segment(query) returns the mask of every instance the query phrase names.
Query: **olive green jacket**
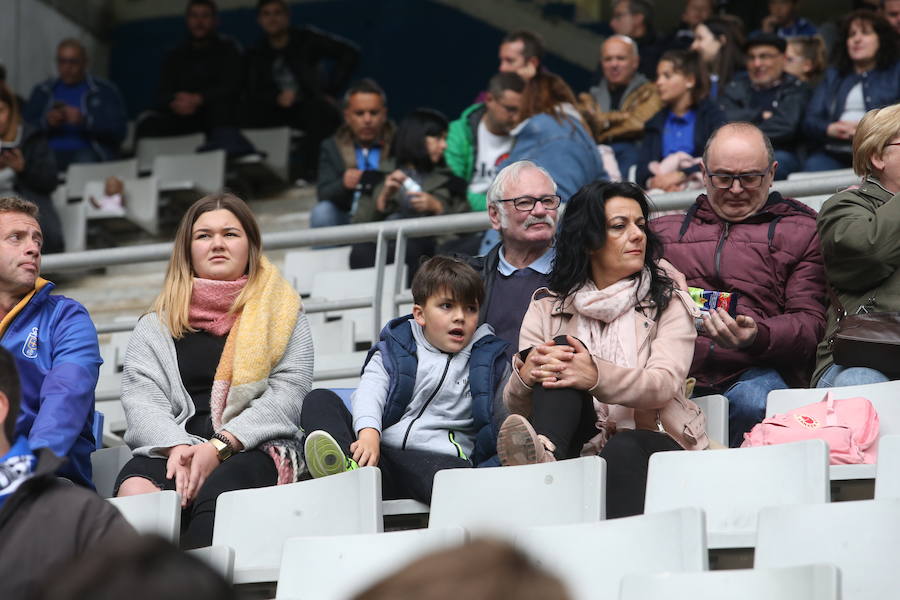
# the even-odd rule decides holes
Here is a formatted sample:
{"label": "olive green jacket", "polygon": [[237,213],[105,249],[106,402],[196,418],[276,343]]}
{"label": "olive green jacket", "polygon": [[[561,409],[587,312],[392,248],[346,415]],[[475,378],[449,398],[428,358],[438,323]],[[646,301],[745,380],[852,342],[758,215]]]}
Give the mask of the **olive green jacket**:
{"label": "olive green jacket", "polygon": [[[900,194],[891,194],[875,178],[867,177],[859,188],[841,191],[830,198],[823,206],[817,218],[817,227],[822,247],[827,282],[833,288],[848,314],[854,314],[863,306],[870,312],[900,311],[900,204]],[[828,309],[825,336],[817,347],[816,366],[812,380],[813,386],[833,362],[830,342],[837,329],[837,308],[833,306]]]}

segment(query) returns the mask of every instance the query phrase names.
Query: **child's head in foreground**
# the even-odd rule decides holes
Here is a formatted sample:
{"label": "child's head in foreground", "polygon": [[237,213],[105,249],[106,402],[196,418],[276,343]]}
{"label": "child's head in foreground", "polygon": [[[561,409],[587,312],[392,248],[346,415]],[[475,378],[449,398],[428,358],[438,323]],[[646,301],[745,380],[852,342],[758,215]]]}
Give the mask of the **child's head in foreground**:
{"label": "child's head in foreground", "polygon": [[443,352],[457,353],[470,343],[478,324],[479,308],[484,296],[483,282],[477,272],[462,260],[437,255],[421,265],[412,282],[412,292],[414,301],[413,314],[415,320],[422,327],[427,341]]}

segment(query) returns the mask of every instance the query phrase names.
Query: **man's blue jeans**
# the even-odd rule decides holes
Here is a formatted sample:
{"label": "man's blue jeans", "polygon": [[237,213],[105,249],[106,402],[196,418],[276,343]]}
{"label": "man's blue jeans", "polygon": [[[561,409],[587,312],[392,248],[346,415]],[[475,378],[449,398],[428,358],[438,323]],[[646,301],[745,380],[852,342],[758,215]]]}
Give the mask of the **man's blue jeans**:
{"label": "man's blue jeans", "polygon": [[826,388],[869,384],[886,382],[890,380],[886,375],[874,369],[863,367],[846,367],[833,364],[823,373],[816,385],[817,388]]}
{"label": "man's blue jeans", "polygon": [[751,368],[744,372],[736,382],[722,394],[729,400],[729,447],[739,447],[743,441],[743,434],[747,432],[765,417],[767,397],[770,391],[789,387],[777,371],[770,368]]}
{"label": "man's blue jeans", "polygon": [[310,213],[310,228],[337,226],[349,224],[351,219],[350,215],[348,211],[343,211],[330,201],[318,201],[313,207]]}

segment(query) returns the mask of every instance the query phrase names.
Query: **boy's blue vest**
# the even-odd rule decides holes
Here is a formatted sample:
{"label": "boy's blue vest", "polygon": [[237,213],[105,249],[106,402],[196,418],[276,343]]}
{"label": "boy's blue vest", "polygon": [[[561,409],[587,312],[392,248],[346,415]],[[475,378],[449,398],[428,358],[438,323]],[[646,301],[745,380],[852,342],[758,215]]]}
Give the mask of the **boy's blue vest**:
{"label": "boy's blue vest", "polygon": [[[473,345],[469,363],[469,384],[472,397],[472,415],[478,431],[473,452],[470,458],[475,466],[499,466],[496,454],[496,440],[498,431],[493,418],[493,398],[508,377],[507,362],[505,352],[509,343],[492,334],[481,338]],[[379,342],[370,349],[365,361],[366,365],[376,351],[380,351],[383,365],[390,378],[382,422],[383,430],[397,423],[405,412],[413,396],[417,370],[417,347],[409,321],[413,315],[407,315],[389,321],[381,331]]]}

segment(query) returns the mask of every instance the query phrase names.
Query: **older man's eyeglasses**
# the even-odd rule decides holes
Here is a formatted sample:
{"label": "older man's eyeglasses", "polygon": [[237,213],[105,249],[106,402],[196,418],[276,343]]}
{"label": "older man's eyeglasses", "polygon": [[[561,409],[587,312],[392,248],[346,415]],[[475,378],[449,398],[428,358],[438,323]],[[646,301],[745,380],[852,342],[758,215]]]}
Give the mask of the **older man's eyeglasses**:
{"label": "older man's eyeglasses", "polygon": [[517,210],[525,212],[532,211],[539,201],[545,210],[553,210],[559,207],[562,198],[558,195],[549,195],[537,197],[527,195],[509,199],[502,199],[498,202],[511,202]]}
{"label": "older man's eyeglasses", "polygon": [[764,177],[768,175],[771,169],[771,165],[765,171],[761,172],[742,173],[738,174],[716,173],[708,173],[708,176],[713,186],[719,189],[727,189],[731,188],[735,179],[739,180],[742,188],[747,189],[755,189],[761,186]]}

